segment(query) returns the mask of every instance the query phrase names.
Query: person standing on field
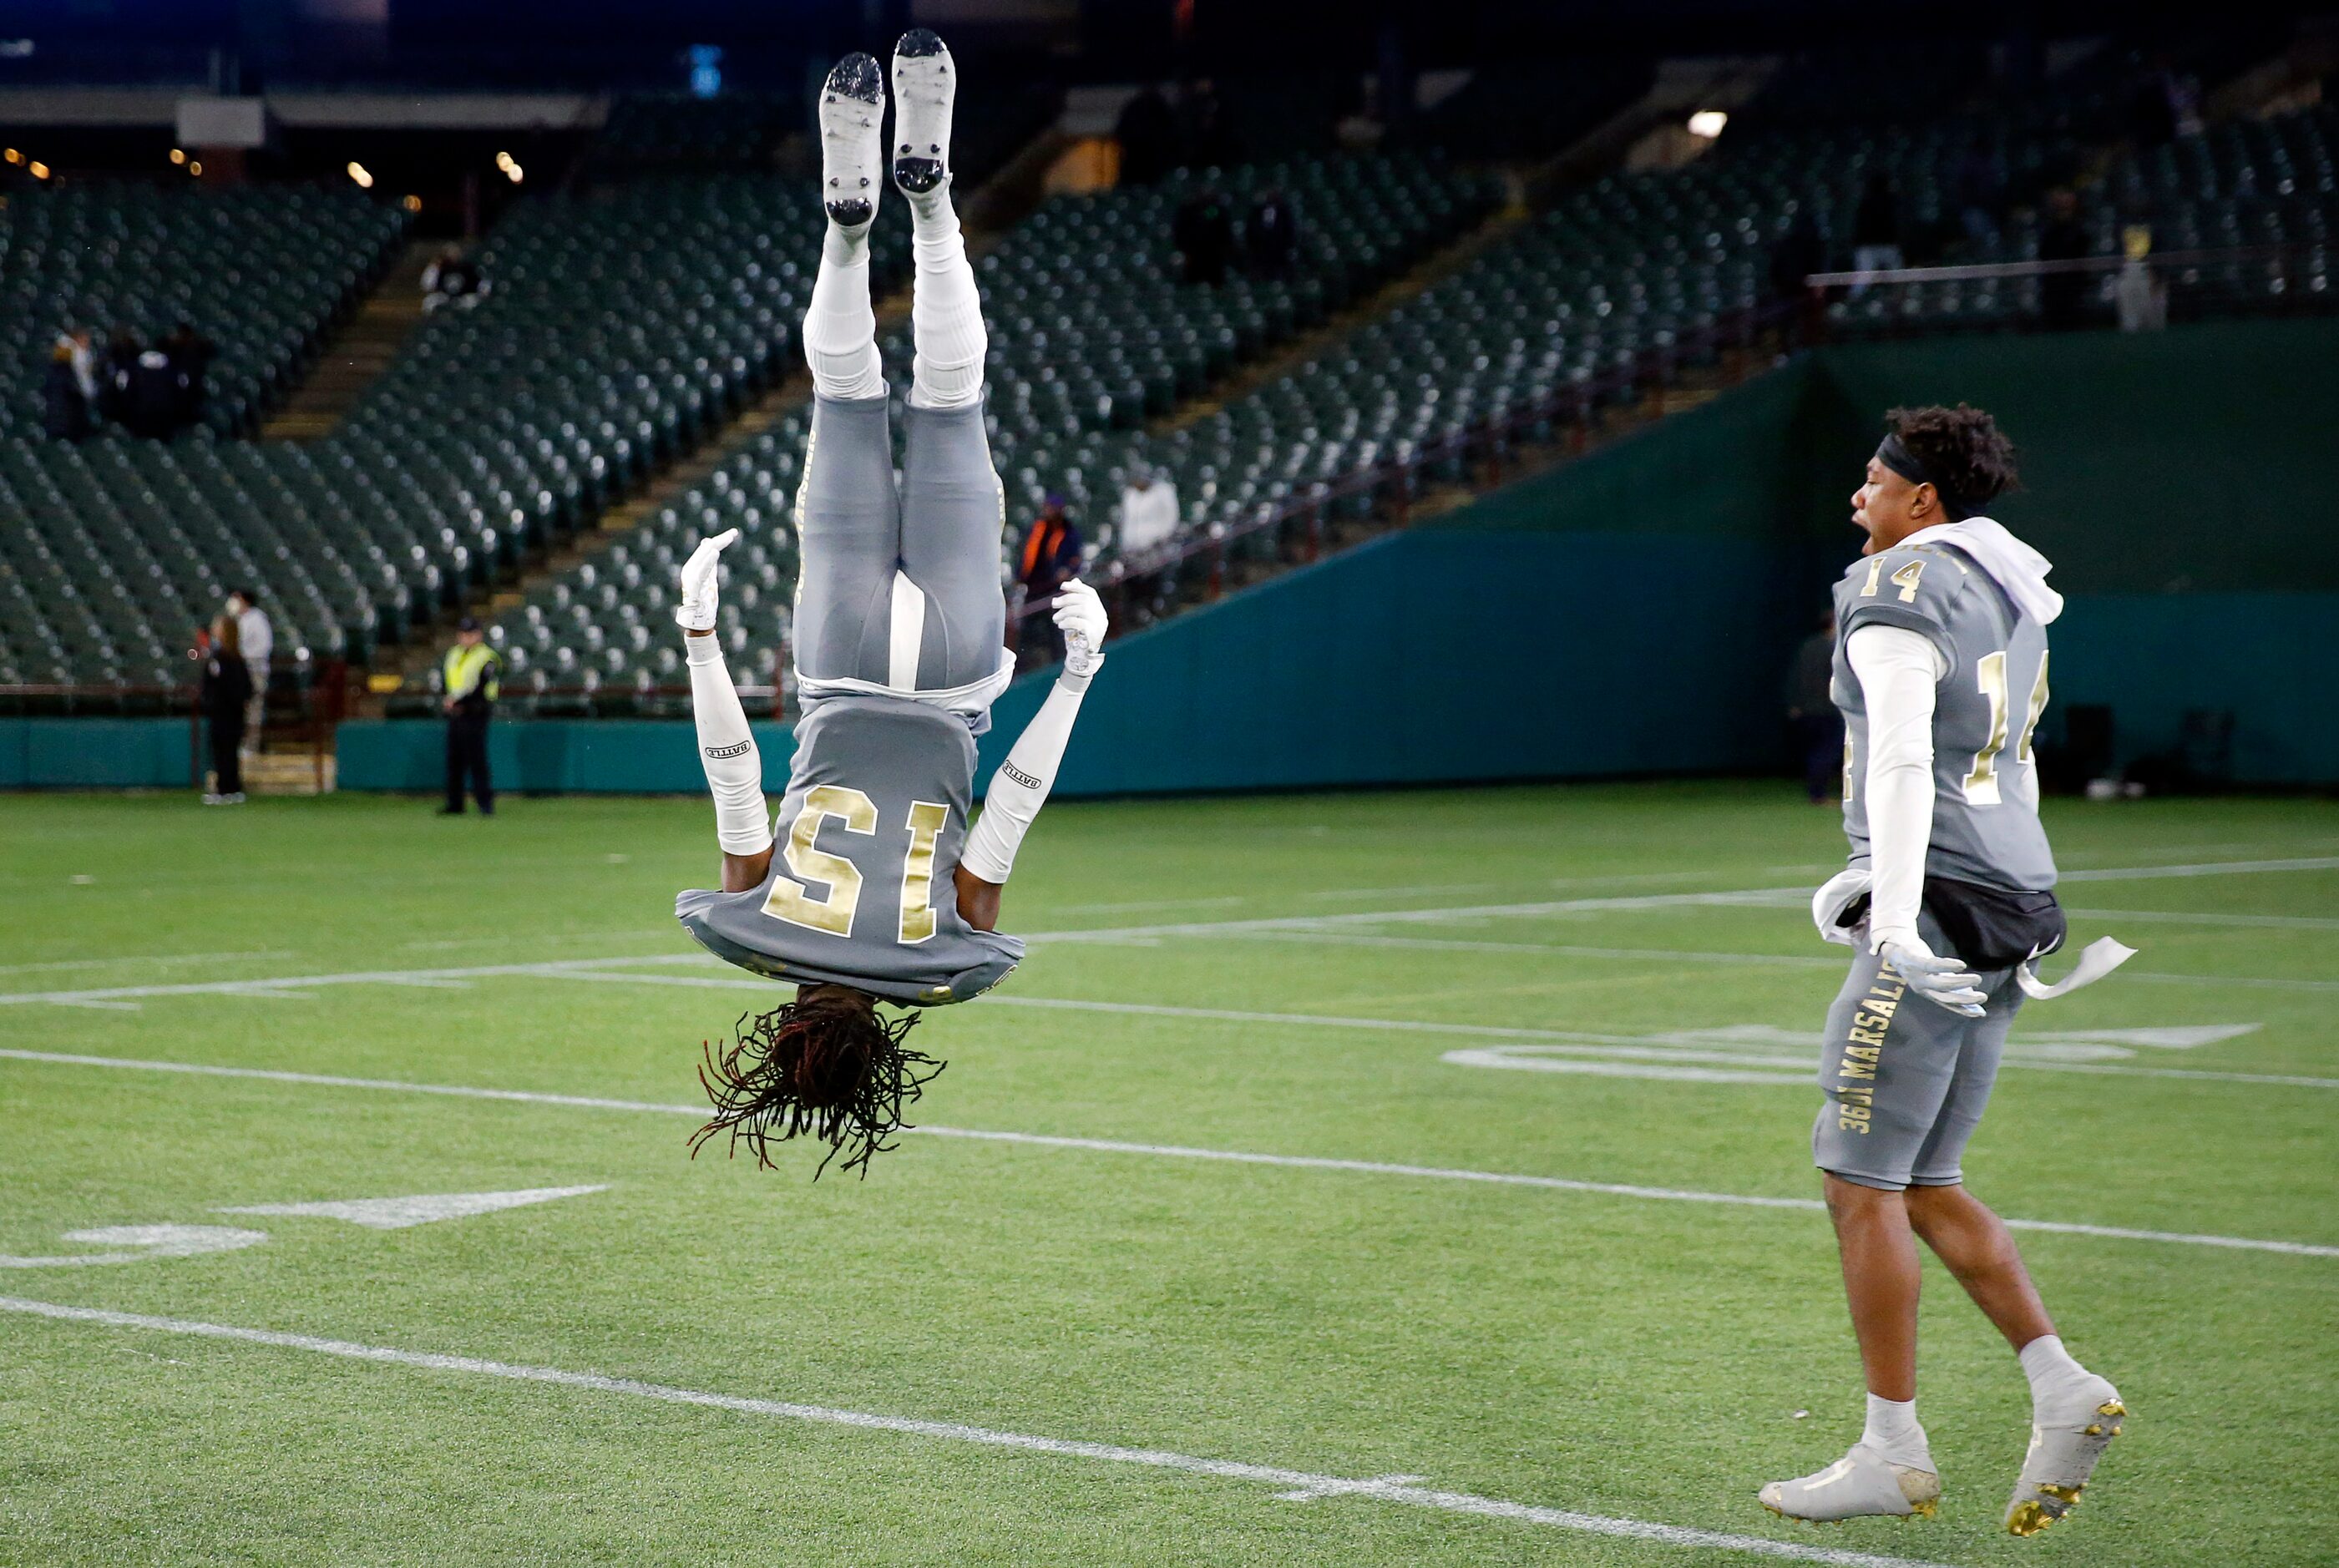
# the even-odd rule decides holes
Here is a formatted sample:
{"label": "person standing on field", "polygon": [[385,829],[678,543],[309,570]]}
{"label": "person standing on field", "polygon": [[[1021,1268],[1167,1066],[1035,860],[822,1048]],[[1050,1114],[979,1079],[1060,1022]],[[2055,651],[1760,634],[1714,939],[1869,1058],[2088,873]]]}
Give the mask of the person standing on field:
{"label": "person standing on field", "polygon": [[488,753],[488,728],[499,690],[498,661],[494,651],[487,646],[478,619],[467,615],[459,622],[457,645],[449,650],[444,661],[442,709],[449,716],[447,741],[446,800],[439,814],[463,815],[467,780],[482,816],[494,814],[494,798]]}
{"label": "person standing on field", "polygon": [[1864,1432],[1844,1457],[1811,1474],[1763,1485],[1758,1498],[1772,1513],[1805,1521],[1934,1514],[1943,1488],[1915,1408],[1920,1238],[2014,1348],[2032,1394],[2031,1441],[2001,1523],[2015,1536],[2032,1536],[2069,1514],[2127,1414],[2116,1387],[2067,1351],[2005,1224],[1963,1186],[1962,1154],[1984,1111],[2010,1026],[2027,997],[2044,1000],[2092,981],[2132,954],[2109,938],[2094,943],[2065,981],[2042,983],[2035,966],[2066,941],[2054,860],[2040,821],[2033,737],[2048,698],[2047,628],[2063,607],[2045,558],[1982,511],[2017,481],[2013,449],[1987,412],[1963,406],[1897,409],[1850,504],[1868,541],[1837,588],[1832,690],[1847,728],[1843,813],[1850,865],[1816,892],[1812,911],[1822,938],[1854,949],[1850,974],[1827,1017],[1820,1080],[1825,1097],[1811,1134],[1869,1392]]}
{"label": "person standing on field", "polygon": [[241,754],[251,682],[247,664],[241,653],[238,623],[234,617],[224,614],[214,620],[200,677],[200,707],[206,717],[214,777],[212,789],[203,795],[204,804],[239,804],[244,803]]}
{"label": "person standing on field", "polygon": [[251,688],[243,730],[243,749],[246,754],[256,754],[261,749],[264,733],[265,705],[272,651],[272,625],[267,614],[258,606],[254,592],[247,587],[232,592],[226,604],[229,615],[236,624]]}

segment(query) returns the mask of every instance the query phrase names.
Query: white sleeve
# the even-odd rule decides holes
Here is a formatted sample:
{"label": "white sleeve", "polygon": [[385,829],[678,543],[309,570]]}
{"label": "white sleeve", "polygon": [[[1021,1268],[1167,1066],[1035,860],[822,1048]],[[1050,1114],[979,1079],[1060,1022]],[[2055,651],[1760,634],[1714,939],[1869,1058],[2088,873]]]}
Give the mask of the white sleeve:
{"label": "white sleeve", "polygon": [[1085,691],[1086,680],[1073,684],[1061,676],[1042,705],[1019,736],[1003,764],[992,776],[986,793],[982,813],[967,835],[960,863],[974,875],[995,885],[1006,883],[1023,837],[1050,794]]}
{"label": "white sleeve", "polygon": [[1846,641],[1847,658],[1860,685],[1868,726],[1868,758],[1864,783],[1871,869],[1870,951],[1881,951],[1887,940],[1914,938],[1935,802],[1932,733],[1936,685],[1947,672],[1930,637],[1899,626],[1870,625],[1855,628]]}
{"label": "white sleeve", "polygon": [[715,803],[718,841],[725,854],[755,855],[773,847],[770,818],[763,793],[760,754],[722,655],[717,636],[685,636],[698,746]]}

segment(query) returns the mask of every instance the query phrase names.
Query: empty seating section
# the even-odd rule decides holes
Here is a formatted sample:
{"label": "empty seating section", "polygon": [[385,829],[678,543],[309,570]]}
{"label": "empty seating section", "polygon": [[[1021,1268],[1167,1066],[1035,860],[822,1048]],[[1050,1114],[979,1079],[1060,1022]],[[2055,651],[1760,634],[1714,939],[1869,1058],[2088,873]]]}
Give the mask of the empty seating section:
{"label": "empty seating section", "polygon": [[[1182,173],[1152,188],[1051,201],[977,263],[992,345],[988,370],[995,459],[1008,490],[1010,512],[1028,516],[1053,488],[1098,518],[1112,502],[1140,424],[1411,267],[1430,251],[1472,228],[1500,199],[1495,184],[1421,155],[1312,159],[1235,170],[1222,183],[1239,219],[1258,193],[1277,188],[1291,197],[1298,212],[1302,251],[1288,279],[1251,279],[1238,265],[1219,289],[1180,283],[1170,239],[1174,212],[1202,179]],[[889,368],[905,374],[911,353],[905,328],[886,346]]]}
{"label": "empty seating section", "polygon": [[793,528],[785,520],[794,496],[808,422],[801,410],[736,445],[707,478],[602,554],[534,592],[523,605],[498,616],[488,632],[506,660],[508,693],[517,698],[541,692],[646,692],[686,684],[671,617],[676,569],[702,537],[736,527],[744,538],[725,555],[720,630],[735,679],[773,685],[785,681],[777,654],[789,628],[795,570]]}
{"label": "empty seating section", "polygon": [[[2339,111],[2328,105],[2261,119],[2231,120],[2140,153],[2122,154],[2103,179],[2077,189],[2090,255],[2120,256],[2126,227],[2148,228],[2156,252],[2276,247],[2283,253],[2229,259],[2176,272],[2173,307],[2179,315],[2242,310],[2339,308],[2332,276],[2331,239],[2339,223],[2339,178],[2333,159],[2339,147]],[[2038,309],[2036,281],[1933,281],[1834,302],[1832,321],[1842,330],[1943,330],[1965,325],[1999,326]],[[2028,211],[2008,220],[1995,254],[1974,260],[2035,260],[2038,254],[2039,218]],[[2087,308],[2098,321],[2111,321],[2113,278],[2107,271],[2088,286]],[[1916,192],[1921,214],[1940,217],[1945,199],[1939,181],[1928,180]],[[2008,151],[2014,163],[2041,159],[2036,147]],[[1839,189],[1834,212],[1848,212]]]}
{"label": "empty seating section", "polygon": [[[794,327],[804,306],[823,217],[808,186],[771,175],[703,175],[617,186],[585,198],[532,201],[518,206],[480,251],[481,271],[496,286],[476,309],[436,312],[333,436],[313,444],[100,441],[75,448],[15,438],[0,447],[0,602],[33,614],[0,619],[0,682],[152,685],[180,679],[186,634],[239,582],[258,587],[283,649],[364,656],[375,638],[405,636],[507,569],[521,550],[566,537],[675,452],[694,444],[793,364]],[[123,585],[69,587],[59,574],[119,533],[139,547],[113,563]],[[905,231],[877,240],[879,275],[897,279],[906,265]],[[103,636],[87,635],[72,606],[101,595]],[[35,616],[49,603],[67,606],[44,636]]]}
{"label": "empty seating section", "polygon": [[[1258,281],[1236,269],[1219,289],[1180,283],[1170,238],[1173,212],[1203,177],[1180,173],[1155,188],[1053,199],[975,262],[991,338],[989,396],[993,450],[1016,527],[1055,488],[1099,518],[1109,515],[1132,453],[1147,449],[1140,424],[1409,267],[1438,244],[1473,226],[1498,199],[1494,185],[1420,156],[1312,159],[1230,171],[1220,182],[1239,218],[1254,194],[1274,187],[1291,195],[1301,215],[1302,251],[1288,278]],[[787,629],[794,567],[789,518],[804,436],[801,415],[744,442],[706,481],[603,557],[540,588],[489,628],[524,688],[644,691],[681,678],[665,610],[674,566],[702,534],[737,525],[745,537],[726,562],[755,593],[725,607],[734,671],[779,682],[773,649]],[[912,349],[905,320],[883,344],[897,397],[906,394]],[[808,282],[818,248],[807,235],[795,256]],[[907,226],[888,216],[875,232],[900,240]]]}
{"label": "empty seating section", "polygon": [[43,428],[42,372],[57,332],[71,327],[87,329],[99,347],[119,328],[150,342],[185,321],[214,341],[202,421],[216,432],[245,431],[287,389],[315,352],[326,326],[387,266],[405,226],[405,214],[351,188],[250,187],[215,192],[95,182],[61,189],[14,191],[0,215],[0,373],[7,377],[0,433],[37,432]]}
{"label": "empty seating section", "polygon": [[776,143],[803,119],[804,105],[802,98],[775,94],[730,92],[708,100],[683,94],[628,94],[615,99],[602,131],[587,155],[584,175],[594,182],[651,173],[762,171],[769,168]]}

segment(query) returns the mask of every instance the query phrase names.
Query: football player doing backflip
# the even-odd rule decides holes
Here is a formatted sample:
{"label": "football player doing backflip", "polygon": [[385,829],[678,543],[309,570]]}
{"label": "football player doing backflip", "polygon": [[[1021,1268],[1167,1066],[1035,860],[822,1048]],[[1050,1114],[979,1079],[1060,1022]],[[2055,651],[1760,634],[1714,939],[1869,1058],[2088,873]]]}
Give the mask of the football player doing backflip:
{"label": "football player doing backflip", "polygon": [[956,70],[939,37],[920,28],[901,38],[892,64],[896,114],[890,173],[913,212],[915,374],[903,417],[904,457],[899,486],[869,282],[868,239],[884,176],[883,75],[869,54],[848,55],[829,74],[819,103],[827,230],[803,334],[816,398],[796,506],[800,569],[794,626],[801,716],[789,784],[775,820],[766,815],[758,752],[716,638],[718,555],[736,531],[702,540],[683,569],[676,620],[685,628],[697,735],[723,849],[722,890],[682,892],[676,913],[696,940],[728,962],[796,987],[794,999],[740,1025],[737,1045],[709,1053],[702,1072],[716,1111],[697,1141],[725,1132],[767,1162],[767,1142],[809,1132],[864,1170],[938,1063],[903,1044],[915,1014],[887,1022],[876,1004],[910,1009],[963,1001],[997,985],[1020,962],[1023,944],[995,931],[1001,894],[1022,837],[1051,787],[1076,713],[1100,659],[1106,616],[1095,592],[1075,580],[1059,591],[1054,614],[1068,652],[1055,686],[991,782],[982,818],[969,830],[976,737],[1013,671],[1000,577],[1004,497],[988,450],[982,399],[987,333],[951,196],[950,133]]}

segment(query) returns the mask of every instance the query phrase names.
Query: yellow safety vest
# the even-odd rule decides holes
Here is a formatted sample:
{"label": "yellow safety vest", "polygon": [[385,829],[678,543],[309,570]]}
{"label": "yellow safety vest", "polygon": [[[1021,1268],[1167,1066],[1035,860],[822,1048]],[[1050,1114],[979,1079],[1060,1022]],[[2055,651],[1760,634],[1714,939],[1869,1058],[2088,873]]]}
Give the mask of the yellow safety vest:
{"label": "yellow safety vest", "polygon": [[458,644],[448,651],[442,666],[446,694],[459,698],[469,696],[476,690],[490,702],[499,696],[497,659],[492,649],[485,642],[469,646]]}

